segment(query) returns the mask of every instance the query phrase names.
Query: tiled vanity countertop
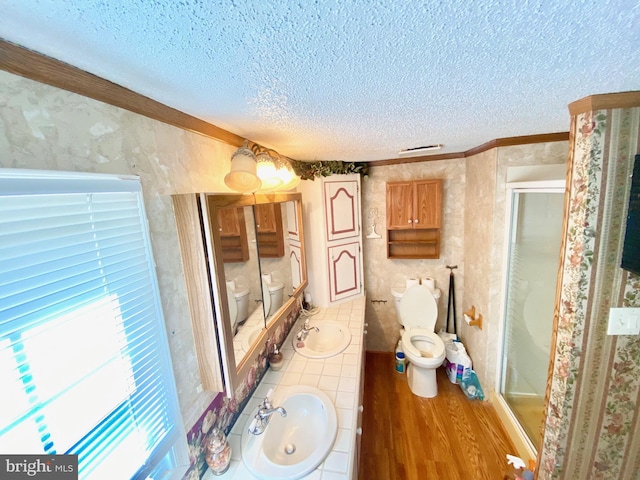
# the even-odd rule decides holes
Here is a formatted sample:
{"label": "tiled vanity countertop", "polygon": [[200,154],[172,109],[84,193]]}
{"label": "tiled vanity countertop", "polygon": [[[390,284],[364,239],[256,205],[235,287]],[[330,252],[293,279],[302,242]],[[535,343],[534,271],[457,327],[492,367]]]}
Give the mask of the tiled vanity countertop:
{"label": "tiled vanity countertop", "polygon": [[316,387],[326,393],[333,400],[338,416],[338,433],[332,450],[322,464],[314,471],[304,478],[308,480],[351,480],[354,469],[359,401],[359,388],[361,379],[364,374],[363,355],[363,337],[365,306],[365,298],[361,297],[350,302],[322,309],[311,317],[311,324],[319,324],[324,320],[348,323],[351,334],[351,342],[344,352],[333,357],[325,359],[308,359],[296,353],[292,345],[292,339],[300,329],[306,318],[300,316],[281,348],[284,358],[284,364],[278,372],[269,368],[230,432],[229,439],[232,449],[232,461],[229,469],[223,476],[214,476],[209,469],[203,478],[207,480],[221,479],[228,480],[248,480],[257,478],[246,469],[241,458],[241,435],[249,417],[255,415],[269,389],[277,390],[278,386],[305,385]]}

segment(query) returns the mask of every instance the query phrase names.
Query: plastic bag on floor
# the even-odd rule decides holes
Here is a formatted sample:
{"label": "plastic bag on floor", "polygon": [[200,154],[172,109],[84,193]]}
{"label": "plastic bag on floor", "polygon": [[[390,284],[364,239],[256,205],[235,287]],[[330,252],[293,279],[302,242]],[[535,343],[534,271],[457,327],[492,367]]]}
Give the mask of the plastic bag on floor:
{"label": "plastic bag on floor", "polygon": [[484,395],[478,377],[473,369],[468,368],[463,371],[462,377],[460,381],[460,385],[467,398],[473,400],[475,399],[484,400]]}

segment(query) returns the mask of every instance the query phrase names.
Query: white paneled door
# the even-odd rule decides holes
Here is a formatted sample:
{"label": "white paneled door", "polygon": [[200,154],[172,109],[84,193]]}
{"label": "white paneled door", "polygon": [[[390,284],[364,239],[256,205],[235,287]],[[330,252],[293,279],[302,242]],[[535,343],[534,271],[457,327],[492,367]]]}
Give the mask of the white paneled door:
{"label": "white paneled door", "polygon": [[329,261],[330,299],[332,302],[356,295],[361,294],[361,289],[360,242],[356,242],[328,247]]}
{"label": "white paneled door", "polygon": [[327,239],[328,242],[359,236],[360,232],[360,212],[358,182],[354,180],[331,181],[327,180],[324,184],[324,193]]}

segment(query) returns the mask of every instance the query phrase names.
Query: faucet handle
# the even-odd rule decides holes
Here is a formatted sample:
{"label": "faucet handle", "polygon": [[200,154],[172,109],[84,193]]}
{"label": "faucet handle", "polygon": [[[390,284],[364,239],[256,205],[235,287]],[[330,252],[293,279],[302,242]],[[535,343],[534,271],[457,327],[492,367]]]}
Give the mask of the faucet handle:
{"label": "faucet handle", "polygon": [[308,330],[310,327],[310,319],[308,318],[306,318],[304,324],[303,328]]}
{"label": "faucet handle", "polygon": [[271,398],[273,394],[273,388],[270,388],[267,393],[263,401],[263,407],[267,409],[271,409],[272,407]]}

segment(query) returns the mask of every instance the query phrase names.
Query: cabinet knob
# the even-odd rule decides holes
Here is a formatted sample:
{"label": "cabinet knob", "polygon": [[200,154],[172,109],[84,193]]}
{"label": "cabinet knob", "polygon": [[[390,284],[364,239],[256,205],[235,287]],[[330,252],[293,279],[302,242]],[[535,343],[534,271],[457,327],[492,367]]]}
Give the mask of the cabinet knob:
{"label": "cabinet knob", "polygon": [[364,325],[365,328],[368,327],[368,322],[365,322]]}
{"label": "cabinet knob", "polygon": [[411,218],[410,220],[409,218],[408,223],[411,224],[412,222]]}
{"label": "cabinet knob", "polygon": [[363,333],[363,335],[367,335],[367,330],[364,330]]}
{"label": "cabinet knob", "polygon": [[419,220],[417,219],[415,219],[414,222],[414,223],[418,224],[416,223],[419,223]]}
{"label": "cabinet knob", "polygon": [[361,436],[362,434],[362,428],[360,427],[359,426],[356,430],[357,435]]}
{"label": "cabinet knob", "polygon": [[358,409],[360,411],[358,412],[363,412],[364,408],[363,405],[359,405]]}

